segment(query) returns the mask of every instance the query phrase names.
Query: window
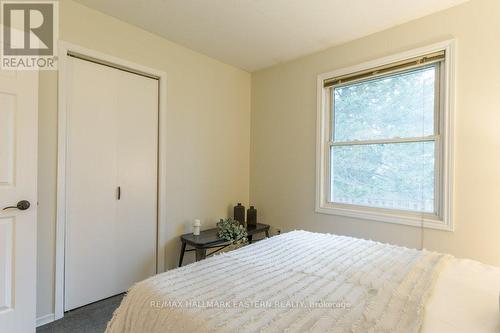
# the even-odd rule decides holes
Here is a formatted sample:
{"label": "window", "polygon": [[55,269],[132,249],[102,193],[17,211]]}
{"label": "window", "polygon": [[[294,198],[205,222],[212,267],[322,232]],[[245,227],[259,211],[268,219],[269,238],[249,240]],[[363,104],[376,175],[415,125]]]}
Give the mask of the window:
{"label": "window", "polygon": [[382,221],[451,230],[450,206],[451,198],[450,166],[451,144],[450,116],[448,110],[450,106],[450,81],[451,44],[426,52],[419,51],[359,66],[353,69],[319,75],[320,102],[319,115],[318,186],[317,211],[324,213],[344,215]]}

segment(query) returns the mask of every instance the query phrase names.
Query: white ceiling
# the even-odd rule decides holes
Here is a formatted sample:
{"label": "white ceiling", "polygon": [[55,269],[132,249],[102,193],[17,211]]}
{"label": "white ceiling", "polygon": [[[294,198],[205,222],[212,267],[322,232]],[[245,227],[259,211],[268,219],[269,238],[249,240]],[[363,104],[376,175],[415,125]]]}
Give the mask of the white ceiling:
{"label": "white ceiling", "polygon": [[249,71],[253,71],[302,56],[400,24],[450,7],[462,3],[468,0],[76,0],[78,2],[135,25],[199,52],[224,62]]}

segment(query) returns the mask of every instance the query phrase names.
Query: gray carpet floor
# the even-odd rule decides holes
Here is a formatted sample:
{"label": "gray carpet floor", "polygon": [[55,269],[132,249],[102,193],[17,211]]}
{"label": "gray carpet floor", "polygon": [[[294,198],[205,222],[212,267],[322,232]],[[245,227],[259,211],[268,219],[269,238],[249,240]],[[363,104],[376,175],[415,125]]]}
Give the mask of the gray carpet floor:
{"label": "gray carpet floor", "polygon": [[65,313],[64,318],[37,328],[36,333],[103,333],[109,320],[110,320],[114,311],[119,305],[124,295],[122,294],[110,298],[87,305]]}

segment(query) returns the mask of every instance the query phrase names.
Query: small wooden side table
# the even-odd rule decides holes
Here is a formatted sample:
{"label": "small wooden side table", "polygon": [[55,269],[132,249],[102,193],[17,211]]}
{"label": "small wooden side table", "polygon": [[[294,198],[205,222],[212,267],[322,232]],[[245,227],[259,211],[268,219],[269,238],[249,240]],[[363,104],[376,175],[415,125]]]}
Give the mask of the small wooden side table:
{"label": "small wooden side table", "polygon": [[[208,249],[219,248],[210,254],[217,252],[231,244],[231,243],[219,237],[217,228],[213,228],[207,230],[201,231],[199,235],[196,236],[191,233],[180,236],[181,242],[182,242],[179,263],[179,267],[182,267],[183,258],[185,252],[194,251],[196,252],[196,261],[206,258]],[[247,226],[248,242],[252,244],[253,236],[260,233],[265,233],[266,237],[269,237],[269,233],[270,225],[258,223],[256,226]],[[189,245],[194,248],[186,250],[186,245]]]}

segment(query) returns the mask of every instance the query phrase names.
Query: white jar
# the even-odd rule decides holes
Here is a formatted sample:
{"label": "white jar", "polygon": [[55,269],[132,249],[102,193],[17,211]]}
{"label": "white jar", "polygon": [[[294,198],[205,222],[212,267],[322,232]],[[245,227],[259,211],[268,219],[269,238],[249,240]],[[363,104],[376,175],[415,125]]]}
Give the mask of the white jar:
{"label": "white jar", "polygon": [[199,219],[195,219],[193,225],[193,234],[196,235],[200,235],[201,225],[201,221]]}

